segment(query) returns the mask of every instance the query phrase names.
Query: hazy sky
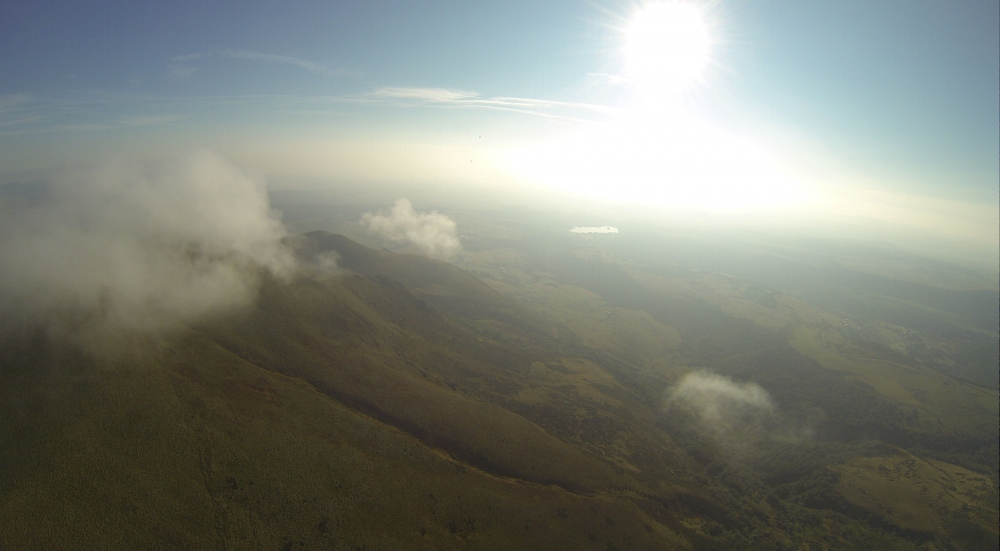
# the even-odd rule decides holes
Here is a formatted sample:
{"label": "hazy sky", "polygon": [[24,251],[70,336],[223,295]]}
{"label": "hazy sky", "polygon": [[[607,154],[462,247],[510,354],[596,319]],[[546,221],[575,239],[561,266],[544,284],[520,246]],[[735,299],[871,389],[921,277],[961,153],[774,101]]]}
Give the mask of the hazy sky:
{"label": "hazy sky", "polygon": [[997,1],[848,0],[693,1],[709,38],[709,58],[695,81],[666,94],[658,109],[649,110],[626,49],[637,14],[649,12],[651,2],[535,1],[388,2],[2,2],[0,10],[0,183],[26,178],[60,163],[115,153],[144,155],[173,149],[206,147],[263,168],[275,185],[296,180],[437,180],[480,184],[508,178],[600,195],[609,180],[627,181],[619,198],[698,206],[727,195],[730,207],[813,199],[817,189],[831,202],[837,189],[951,201],[948,217],[977,206],[997,211],[999,46]]}

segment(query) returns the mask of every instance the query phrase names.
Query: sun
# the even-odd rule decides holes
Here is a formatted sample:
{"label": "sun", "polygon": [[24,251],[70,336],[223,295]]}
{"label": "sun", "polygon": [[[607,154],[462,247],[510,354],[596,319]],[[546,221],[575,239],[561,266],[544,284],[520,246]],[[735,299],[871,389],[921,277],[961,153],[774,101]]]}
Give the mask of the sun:
{"label": "sun", "polygon": [[717,26],[706,24],[708,0],[681,1],[668,0],[644,5],[623,29],[626,76],[632,81],[636,93],[629,105],[613,116],[584,128],[576,128],[552,140],[509,151],[503,162],[515,177],[603,201],[715,213],[762,212],[799,208],[816,198],[801,187],[795,175],[764,141],[715,127],[687,108],[685,94],[680,93],[703,76]]}
{"label": "sun", "polygon": [[629,78],[639,86],[650,91],[668,91],[682,89],[700,77],[708,60],[711,44],[711,38],[701,10],[695,4],[673,0],[647,5],[637,13],[625,29],[624,54],[626,69]]}

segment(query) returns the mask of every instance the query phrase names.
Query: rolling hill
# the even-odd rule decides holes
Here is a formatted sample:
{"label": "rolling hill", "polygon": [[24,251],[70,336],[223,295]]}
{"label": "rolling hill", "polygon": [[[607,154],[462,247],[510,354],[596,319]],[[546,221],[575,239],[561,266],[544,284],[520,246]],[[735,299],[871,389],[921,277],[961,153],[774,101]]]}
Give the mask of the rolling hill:
{"label": "rolling hill", "polygon": [[[95,358],[38,330],[7,337],[0,350],[0,541],[3,548],[78,549],[790,549],[981,549],[996,543],[996,475],[990,468],[992,414],[973,414],[973,422],[938,415],[940,429],[923,409],[915,412],[829,355],[851,359],[856,349],[825,340],[807,341],[806,307],[780,331],[728,313],[691,293],[676,294],[660,282],[605,265],[587,264],[530,285],[504,284],[434,259],[370,249],[339,235],[311,231],[295,244],[303,263],[330,251],[339,258],[337,274],[304,271],[288,282],[264,276],[254,307],[209,320],[160,341],[139,343],[115,354]],[[758,383],[772,395],[780,414],[740,438],[711,431],[689,409],[670,407],[665,398],[684,374],[699,369]],[[906,512],[890,497],[899,483],[927,486],[927,501]],[[572,313],[583,307],[596,311],[589,317]],[[537,301],[515,300],[530,291]]]}

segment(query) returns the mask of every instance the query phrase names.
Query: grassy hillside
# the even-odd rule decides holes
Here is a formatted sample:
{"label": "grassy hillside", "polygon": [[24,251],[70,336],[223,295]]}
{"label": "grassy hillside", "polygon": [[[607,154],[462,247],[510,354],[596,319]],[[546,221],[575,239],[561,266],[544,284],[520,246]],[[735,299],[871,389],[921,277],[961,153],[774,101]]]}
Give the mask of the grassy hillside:
{"label": "grassy hillside", "polygon": [[[846,498],[854,487],[841,467],[859,457],[895,457],[900,446],[928,462],[941,461],[990,481],[977,499],[977,511],[992,511],[998,472],[996,434],[1000,424],[996,391],[953,378],[938,364],[928,364],[878,342],[929,340],[936,336],[872,320],[850,319],[789,294],[728,275],[633,262],[613,240],[565,240],[562,249],[555,238],[543,253],[532,253],[534,244],[498,243],[495,250],[477,250],[464,256],[462,265],[526,308],[560,320],[578,335],[592,335],[597,318],[604,322],[600,347],[628,355],[629,361],[669,389],[678,376],[693,369],[705,369],[761,385],[775,401],[779,414],[768,431],[737,442],[706,438],[693,429],[686,435],[678,428],[693,420],[677,416],[661,423],[686,452],[712,464],[703,483],[728,485],[723,473],[731,471],[762,484],[785,502],[802,505],[811,510],[833,511],[919,542],[933,541],[939,547],[977,549],[996,540],[995,514],[954,514],[934,505],[932,494],[923,494],[911,505],[935,511],[935,521],[916,533],[902,519],[866,502]],[[885,491],[910,495],[901,478],[886,482]],[[627,334],[628,346],[616,345],[610,337]],[[956,340],[941,339],[940,346],[956,346]],[[957,535],[966,533],[979,534],[964,541]],[[744,493],[745,480],[734,484]],[[940,325],[951,323],[945,315]],[[860,547],[856,541],[844,547]],[[863,324],[861,337],[856,325]]]}
{"label": "grassy hillside", "polygon": [[[142,361],[116,365],[92,363],[71,374],[6,376],[3,390],[23,396],[19,401],[5,394],[4,437],[14,432],[31,437],[4,440],[3,500],[0,504],[0,536],[6,549],[464,549],[500,546],[516,548],[577,549],[606,547],[683,548],[678,538],[626,500],[570,493],[562,489],[495,476],[462,463],[400,431],[332,400],[301,380],[283,376],[244,361],[202,337],[194,334]],[[41,362],[56,362],[57,351],[49,351]],[[66,364],[46,364],[56,371]]]}
{"label": "grassy hillside", "polygon": [[[996,411],[954,410],[951,394],[917,408],[887,390],[891,382],[913,395],[920,388],[848,341],[803,341],[826,315],[775,295],[740,291],[731,301],[717,282],[686,278],[645,279],[610,262],[579,254],[547,273],[519,253],[484,253],[464,270],[437,260],[365,248],[341,236],[313,231],[297,245],[305,263],[319,252],[337,252],[341,273],[335,277],[303,275],[288,283],[265,278],[254,308],[195,326],[166,341],[144,343],[112,356],[95,359],[38,332],[8,338],[0,348],[0,545],[5,548],[82,549],[212,548],[223,549],[853,549],[979,549],[996,541],[996,479],[987,437]],[[686,409],[669,407],[664,398],[682,374],[704,368],[763,386],[776,402],[776,416],[739,434],[714,431]],[[948,382],[933,369],[913,380],[924,386]]]}

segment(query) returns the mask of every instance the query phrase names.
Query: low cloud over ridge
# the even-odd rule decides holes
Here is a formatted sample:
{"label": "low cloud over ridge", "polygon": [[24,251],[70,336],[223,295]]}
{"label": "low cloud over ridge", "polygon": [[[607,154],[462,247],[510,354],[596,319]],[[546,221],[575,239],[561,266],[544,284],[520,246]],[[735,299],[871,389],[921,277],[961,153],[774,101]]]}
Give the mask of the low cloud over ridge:
{"label": "low cloud over ridge", "polygon": [[426,213],[416,213],[408,199],[398,199],[392,209],[387,213],[365,213],[359,222],[375,236],[399,243],[408,243],[414,245],[428,255],[447,259],[462,249],[456,234],[456,223],[447,216],[436,212]]}
{"label": "low cloud over ridge", "polygon": [[667,402],[668,406],[679,406],[694,414],[712,433],[719,435],[730,435],[738,432],[758,429],[775,412],[776,408],[768,392],[755,383],[737,383],[726,377],[704,372],[691,372],[681,378],[669,392]]}
{"label": "low cloud over ridge", "polygon": [[6,330],[41,325],[56,336],[68,336],[99,350],[109,338],[133,335],[152,335],[250,304],[255,297],[262,269],[284,278],[294,270],[294,260],[282,244],[286,230],[271,210],[263,178],[246,173],[208,152],[178,160],[155,162],[119,161],[67,171],[47,185],[39,200],[0,197],[0,309]]}

